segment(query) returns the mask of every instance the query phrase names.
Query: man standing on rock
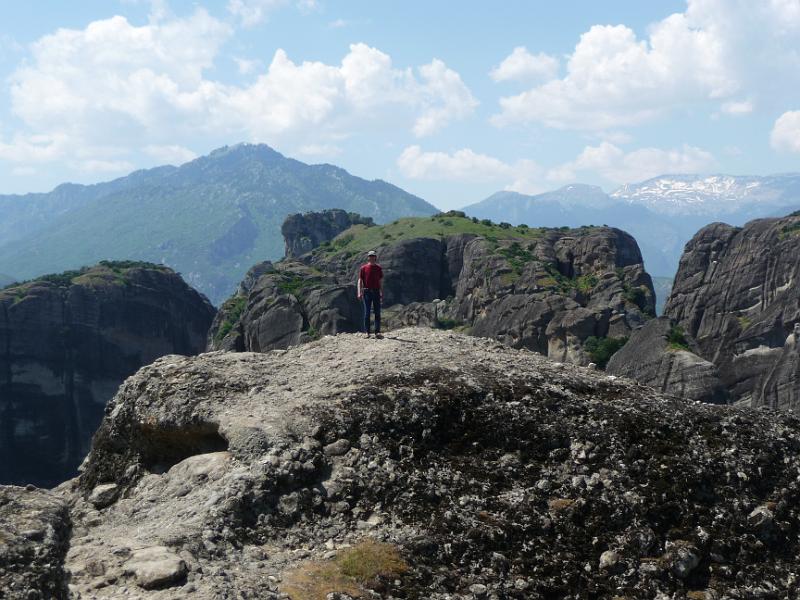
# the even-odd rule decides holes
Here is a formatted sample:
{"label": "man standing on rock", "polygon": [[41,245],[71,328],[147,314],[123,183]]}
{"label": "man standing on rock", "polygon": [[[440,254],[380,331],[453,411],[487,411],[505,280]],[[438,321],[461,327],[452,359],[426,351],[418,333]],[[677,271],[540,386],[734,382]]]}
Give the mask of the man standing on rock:
{"label": "man standing on rock", "polygon": [[371,309],[374,309],[375,317],[375,338],[382,339],[380,326],[381,304],[383,297],[382,283],[383,275],[381,266],[377,264],[377,256],[375,251],[368,251],[368,262],[360,267],[357,284],[357,293],[359,301],[363,299],[364,323],[364,329],[368,338],[370,337],[370,315]]}

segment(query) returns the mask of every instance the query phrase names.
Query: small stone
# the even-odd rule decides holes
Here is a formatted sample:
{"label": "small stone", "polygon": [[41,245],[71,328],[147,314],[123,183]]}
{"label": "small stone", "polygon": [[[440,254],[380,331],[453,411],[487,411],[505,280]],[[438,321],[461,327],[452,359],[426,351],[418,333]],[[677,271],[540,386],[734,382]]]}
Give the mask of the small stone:
{"label": "small stone", "polygon": [[699,565],[700,559],[695,548],[690,543],[680,540],[675,542],[668,542],[666,548],[670,561],[670,569],[678,578],[685,579]]}
{"label": "small stone", "polygon": [[144,589],[155,589],[173,586],[183,581],[188,571],[186,563],[178,556],[164,546],[154,546],[133,551],[133,557],[125,565],[125,572],[134,576],[138,585]]}
{"label": "small stone", "polygon": [[600,570],[612,569],[619,563],[621,556],[615,551],[611,550],[607,550],[601,554],[599,562],[599,566]]}
{"label": "small stone", "polygon": [[748,523],[755,527],[762,527],[771,525],[774,519],[774,513],[766,506],[762,505],[754,509],[748,516]]}
{"label": "small stone", "polygon": [[488,590],[486,586],[482,584],[474,584],[469,587],[469,591],[477,598],[482,598],[486,596]]}
{"label": "small stone", "polygon": [[349,450],[351,446],[349,440],[343,438],[325,446],[324,451],[325,455],[332,456],[340,456],[346,454]]}
{"label": "small stone", "polygon": [[118,485],[112,483],[95,486],[89,498],[89,502],[95,506],[95,508],[100,509],[104,508],[112,504],[117,498],[119,491]]}

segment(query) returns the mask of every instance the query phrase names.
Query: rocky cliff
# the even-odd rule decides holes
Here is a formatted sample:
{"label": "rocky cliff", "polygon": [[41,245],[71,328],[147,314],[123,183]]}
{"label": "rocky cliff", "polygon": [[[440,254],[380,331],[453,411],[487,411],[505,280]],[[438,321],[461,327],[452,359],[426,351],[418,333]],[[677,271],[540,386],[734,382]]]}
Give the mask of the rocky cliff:
{"label": "rocky cliff", "polygon": [[[349,335],[332,336],[284,351],[162,357],[126,381],[109,407],[81,477],[54,491],[72,506],[66,515],[52,499],[52,531],[72,527],[69,548],[50,552],[50,572],[67,574],[74,599],[289,598],[293,600],[361,597],[406,599],[765,598],[797,598],[796,558],[800,550],[800,420],[791,414],[694,403],[665,397],[649,388],[587,369],[562,364],[488,340],[428,329],[402,329],[376,341]],[[0,512],[4,530],[16,532],[0,542],[0,587],[6,590],[32,568],[4,550],[20,544],[45,551],[50,529],[23,525],[21,509]],[[27,597],[12,591],[9,598],[64,597],[31,587]],[[25,502],[24,491],[3,491]]]}
{"label": "rocky cliff", "polygon": [[688,399],[713,403],[727,403],[728,395],[714,364],[698,356],[699,349],[695,340],[686,334],[667,317],[660,317],[650,321],[633,332],[627,344],[611,356],[606,369],[606,373],[629,377],[665,393]]}
{"label": "rocky cliff", "polygon": [[797,354],[795,330],[800,317],[800,212],[784,218],[755,220],[740,228],[717,223],[704,228],[687,244],[665,313],[695,339],[699,356],[714,363],[733,401],[782,409],[800,409],[800,361]]}
{"label": "rocky cliff", "polygon": [[359,331],[362,311],[355,292],[356,273],[368,250],[376,249],[385,272],[384,291],[385,318],[388,326],[417,325],[460,329],[479,336],[495,338],[513,347],[526,347],[556,359],[585,364],[593,360],[583,345],[588,338],[622,338],[654,314],[654,293],[634,238],[619,230],[605,227],[535,229],[467,219],[459,212],[429,218],[405,219],[380,227],[355,226],[298,259],[258,267],[263,274],[249,283],[222,306],[210,334],[210,348],[257,351],[284,348],[327,334]]}
{"label": "rocky cliff", "polygon": [[102,417],[105,406],[123,380],[143,365],[166,353],[194,354],[202,350],[215,309],[169,268],[144,263],[104,262],[94,267],[46,277],[0,290],[0,457],[0,482],[52,486],[72,476],[88,451],[91,438]]}
{"label": "rocky cliff", "polygon": [[357,214],[339,209],[332,209],[319,212],[300,213],[289,215],[282,224],[281,233],[285,242],[285,256],[291,258],[298,257],[310,251],[323,243],[330,241],[340,233],[354,225],[361,224],[369,226],[374,224],[372,217],[363,217]]}

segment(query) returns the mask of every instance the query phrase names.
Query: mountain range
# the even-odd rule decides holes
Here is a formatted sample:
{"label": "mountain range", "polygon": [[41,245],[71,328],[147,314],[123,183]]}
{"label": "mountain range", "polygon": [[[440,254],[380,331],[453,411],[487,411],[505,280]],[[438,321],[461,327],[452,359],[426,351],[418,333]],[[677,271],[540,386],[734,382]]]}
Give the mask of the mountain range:
{"label": "mountain range", "polygon": [[648,272],[656,276],[672,277],[676,271],[683,247],[700,227],[719,220],[738,227],[753,219],[783,215],[800,207],[800,173],[771,176],[685,175],[666,175],[635,184],[625,185],[607,195],[600,187],[577,184],[569,185],[557,190],[536,195],[528,195],[507,191],[499,192],[482,201],[463,208],[469,216],[539,226],[576,226],[592,224],[605,224],[623,229],[635,237],[641,249]]}
{"label": "mountain range", "polygon": [[20,281],[44,274],[77,268],[103,260],[126,259],[163,263],[182,273],[185,279],[217,304],[226,298],[251,265],[262,260],[281,258],[284,250],[280,227],[287,214],[338,207],[373,218],[377,222],[387,222],[402,216],[433,214],[437,209],[420,198],[382,180],[366,181],[330,164],[310,165],[286,157],[265,145],[241,144],[223,148],[178,167],[166,166],[140,171],[110,182],[91,185],[64,184],[48,193],[0,196],[0,272]]}
{"label": "mountain range", "polygon": [[[330,164],[311,165],[286,157],[266,145],[240,144],[221,148],[179,167],[164,166],[138,171],[113,181],[91,185],[64,184],[47,193],[0,196],[0,286],[105,260],[138,260],[169,265],[217,305],[229,296],[252,264],[283,257],[284,250],[280,227],[286,215],[337,208],[371,218],[378,224],[409,216],[423,216],[438,212],[432,204],[382,180],[366,181]],[[574,227],[606,224],[631,233],[639,244],[648,272],[658,279],[673,277],[684,245],[698,229],[716,220],[739,226],[757,217],[779,216],[800,208],[800,174],[768,176],[666,175],[605,193],[600,187],[576,184],[533,196],[504,190],[464,209],[469,216],[539,227]],[[666,294],[659,294],[660,305]]]}

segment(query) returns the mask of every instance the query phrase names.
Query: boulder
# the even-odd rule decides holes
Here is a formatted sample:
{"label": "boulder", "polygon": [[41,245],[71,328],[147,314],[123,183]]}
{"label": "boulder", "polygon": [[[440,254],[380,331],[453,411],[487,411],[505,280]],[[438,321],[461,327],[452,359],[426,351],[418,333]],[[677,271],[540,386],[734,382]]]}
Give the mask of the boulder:
{"label": "boulder", "polygon": [[[504,598],[583,598],[589,589],[598,597],[677,597],[699,588],[716,597],[756,597],[761,589],[786,598],[796,586],[796,557],[800,551],[800,518],[794,509],[800,496],[800,421],[794,415],[690,402],[600,372],[553,362],[533,352],[509,348],[497,341],[423,328],[395,330],[380,341],[344,334],[269,353],[212,352],[195,357],[162,357],[127,380],[111,403],[80,478],[61,490],[72,507],[73,536],[65,563],[75,597],[118,598],[133,594],[143,599],[244,597],[277,598],[297,582],[334,581],[352,597],[363,596],[445,598],[454,594]],[[336,570],[342,564],[372,565],[397,552],[403,564],[392,576],[354,580]],[[94,489],[109,482],[118,485],[121,499],[98,512],[89,501]]]}
{"label": "boulder", "polygon": [[147,590],[169,587],[182,583],[186,576],[188,570],[186,564],[179,556],[162,546],[153,546],[135,550],[125,566],[125,573],[133,576],[138,586]]}
{"label": "boulder", "polygon": [[669,343],[670,332],[676,331],[676,325],[667,317],[660,317],[650,321],[632,333],[628,342],[611,357],[606,368],[606,373],[628,377],[665,393],[693,400],[714,403],[726,403],[727,394],[715,365],[692,352],[690,348],[697,348],[696,341],[681,334],[685,344]]}
{"label": "boulder", "polygon": [[12,600],[67,600],[69,593],[64,563],[69,542],[71,523],[68,504],[61,498],[46,490],[36,489],[33,485],[26,488],[11,486],[0,486],[0,596]]}

